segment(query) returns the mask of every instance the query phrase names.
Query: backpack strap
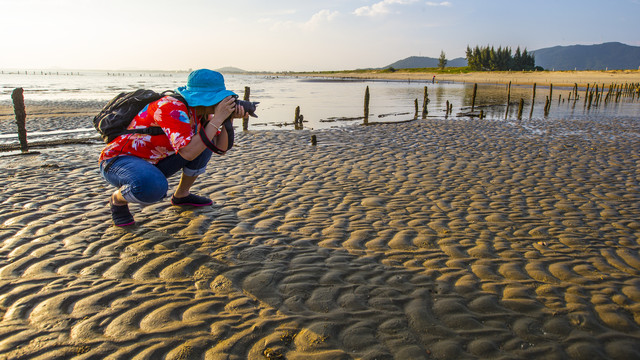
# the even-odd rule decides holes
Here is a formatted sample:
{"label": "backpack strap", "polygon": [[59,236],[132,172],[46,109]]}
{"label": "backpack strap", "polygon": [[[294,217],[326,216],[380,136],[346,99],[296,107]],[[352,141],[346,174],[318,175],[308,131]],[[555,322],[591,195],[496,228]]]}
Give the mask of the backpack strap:
{"label": "backpack strap", "polygon": [[120,135],[127,134],[138,134],[155,135],[159,135],[164,134],[164,132],[161,127],[154,126],[152,127],[145,128],[131,129],[127,129],[122,131],[118,136]]}
{"label": "backpack strap", "polygon": [[[161,135],[165,134],[161,127],[152,126],[147,128],[135,129],[127,129],[122,131],[118,136],[124,134],[140,134],[153,135],[151,136],[157,135]],[[160,94],[161,98],[165,96],[170,96],[174,98],[188,106],[187,102],[183,97],[172,90],[166,90]]]}
{"label": "backpack strap", "polygon": [[172,90],[166,90],[161,93],[162,98],[163,97],[166,96],[170,96],[176,99],[184,104],[188,106],[186,99],[179,94]]}

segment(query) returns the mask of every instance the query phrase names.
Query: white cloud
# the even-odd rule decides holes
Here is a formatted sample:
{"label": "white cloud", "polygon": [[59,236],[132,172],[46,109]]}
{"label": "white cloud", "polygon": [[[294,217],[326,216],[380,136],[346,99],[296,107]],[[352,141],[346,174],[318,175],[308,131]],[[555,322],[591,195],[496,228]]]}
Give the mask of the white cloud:
{"label": "white cloud", "polygon": [[290,20],[282,21],[276,21],[270,18],[264,18],[259,20],[260,23],[267,24],[271,24],[271,30],[276,31],[282,31],[294,29],[313,30],[325,23],[333,21],[340,13],[336,11],[325,10],[320,11],[313,15],[311,17],[308,21],[302,23]]}
{"label": "white cloud", "polygon": [[369,6],[364,6],[359,8],[354,11],[354,14],[358,16],[376,16],[386,14],[390,12],[390,5],[395,4],[406,4],[415,3],[417,0],[384,0]]}
{"label": "white cloud", "polygon": [[324,9],[313,15],[307,22],[303,24],[303,28],[304,27],[308,29],[315,28],[319,25],[325,22],[330,22],[336,18],[340,13],[337,11],[332,11]]}
{"label": "white cloud", "polygon": [[448,1],[444,1],[442,2],[427,2],[426,5],[431,6],[444,6],[449,7],[453,4]]}

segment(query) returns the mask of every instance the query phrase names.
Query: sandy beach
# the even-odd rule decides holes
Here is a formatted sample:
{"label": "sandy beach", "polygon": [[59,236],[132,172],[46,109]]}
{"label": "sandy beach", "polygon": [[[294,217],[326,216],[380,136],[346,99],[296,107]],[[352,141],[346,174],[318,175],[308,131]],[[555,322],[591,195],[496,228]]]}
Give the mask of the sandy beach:
{"label": "sandy beach", "polygon": [[340,78],[369,79],[398,80],[409,80],[413,81],[422,80],[432,80],[435,75],[435,81],[448,82],[485,83],[489,84],[493,83],[506,84],[510,82],[514,84],[531,85],[535,83],[539,85],[570,86],[577,84],[581,87],[595,84],[608,86],[611,84],[640,83],[640,70],[581,71],[550,71],[528,72],[505,71],[477,72],[450,74],[410,72],[399,70],[395,72],[361,72],[319,73],[305,73],[306,76]]}
{"label": "sandy beach", "polygon": [[[138,225],[124,229],[112,227],[107,202],[112,189],[98,174],[96,161],[102,143],[42,148],[32,155],[0,156],[0,318],[0,359],[586,359],[640,359],[640,125],[636,119],[620,118],[609,121],[533,120],[511,121],[429,119],[400,124],[348,127],[326,130],[238,132],[236,149],[212,161],[193,192],[213,197],[214,205],[203,209],[181,209],[166,201],[146,207],[131,206]],[[318,146],[309,145],[310,135],[317,135]]]}

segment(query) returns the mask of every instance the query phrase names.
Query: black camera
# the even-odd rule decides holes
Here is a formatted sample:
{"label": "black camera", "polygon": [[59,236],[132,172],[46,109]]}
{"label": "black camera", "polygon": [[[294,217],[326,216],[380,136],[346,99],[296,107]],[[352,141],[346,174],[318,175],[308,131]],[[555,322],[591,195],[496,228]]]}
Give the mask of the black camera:
{"label": "black camera", "polygon": [[258,117],[255,113],[257,106],[260,102],[255,102],[240,100],[236,98],[235,103],[243,107],[245,112],[251,116],[256,118]]}

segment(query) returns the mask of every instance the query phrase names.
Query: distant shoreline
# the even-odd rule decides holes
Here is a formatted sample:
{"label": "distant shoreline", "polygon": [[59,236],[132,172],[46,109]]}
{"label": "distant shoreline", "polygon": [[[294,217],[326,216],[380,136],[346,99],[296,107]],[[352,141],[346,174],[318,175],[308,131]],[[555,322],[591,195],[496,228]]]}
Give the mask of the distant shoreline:
{"label": "distant shoreline", "polygon": [[613,84],[640,83],[640,71],[636,70],[581,71],[550,71],[528,72],[505,71],[495,72],[474,72],[454,74],[446,74],[434,72],[412,72],[399,70],[394,72],[382,72],[378,71],[362,72],[321,72],[289,73],[277,74],[284,76],[295,76],[318,77],[338,79],[356,79],[422,81],[431,81],[435,78],[436,82],[508,84],[508,83],[524,85],[536,85],[572,86],[577,83],[580,88],[589,84],[608,85]]}

